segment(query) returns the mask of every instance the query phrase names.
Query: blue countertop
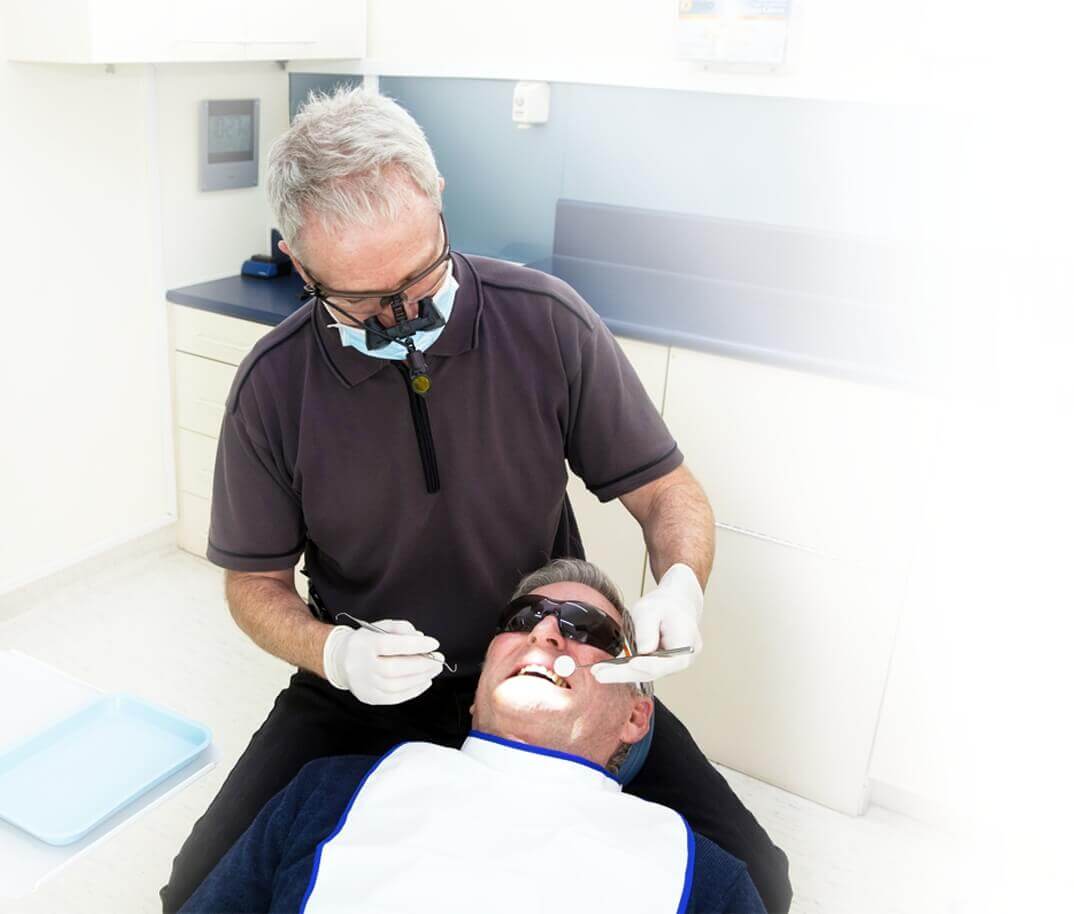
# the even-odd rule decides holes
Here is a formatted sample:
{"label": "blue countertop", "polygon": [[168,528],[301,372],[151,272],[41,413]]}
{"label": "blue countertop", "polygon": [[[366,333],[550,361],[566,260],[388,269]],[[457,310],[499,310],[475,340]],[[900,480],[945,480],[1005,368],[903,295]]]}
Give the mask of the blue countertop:
{"label": "blue countertop", "polygon": [[[932,387],[947,359],[953,329],[942,326],[930,305],[936,292],[913,257],[899,247],[854,236],[565,199],[557,200],[552,256],[529,265],[563,279],[591,304],[613,332],[625,337],[854,380],[903,387]],[[236,276],[168,291],[168,301],[264,324],[276,325],[302,304],[301,279],[295,274],[273,280]]]}
{"label": "blue countertop", "polygon": [[[899,320],[888,309],[866,309],[858,302],[658,270],[556,255],[530,265],[566,280],[593,306],[614,333],[626,337],[867,382],[915,387],[921,379],[921,342],[910,320]],[[277,325],[303,302],[301,278],[293,274],[273,280],[236,276],[170,290],[166,297],[171,302],[263,324]]]}
{"label": "blue countertop", "polygon": [[[866,382],[917,388],[934,386],[953,342],[952,327],[945,327],[934,312],[937,289],[913,253],[894,245],[855,236],[565,199],[557,201],[552,255],[529,265],[563,279],[588,301],[614,333],[625,337]],[[275,326],[302,303],[302,280],[294,274],[273,280],[236,276],[168,291],[169,301]]]}
{"label": "blue countertop", "polygon": [[238,275],[170,290],[166,294],[167,301],[253,322],[276,326],[298,308],[304,300],[302,294],[303,282],[296,272],[286,276],[268,279]]}

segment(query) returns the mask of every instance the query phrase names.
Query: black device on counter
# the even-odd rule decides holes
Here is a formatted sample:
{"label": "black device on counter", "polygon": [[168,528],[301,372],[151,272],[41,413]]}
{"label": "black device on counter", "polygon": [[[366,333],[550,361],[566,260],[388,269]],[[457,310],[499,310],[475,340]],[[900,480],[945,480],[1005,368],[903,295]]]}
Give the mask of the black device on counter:
{"label": "black device on counter", "polygon": [[279,247],[282,237],[278,230],[271,229],[270,248],[270,255],[255,254],[243,263],[241,270],[243,276],[268,279],[287,275],[292,272],[292,263],[288,255],[281,251]]}
{"label": "black device on counter", "polygon": [[278,275],[289,275],[292,271],[292,263],[290,257],[279,249],[279,245],[282,240],[282,236],[278,230],[272,228],[270,236],[270,255],[272,262],[276,263],[278,268]]}

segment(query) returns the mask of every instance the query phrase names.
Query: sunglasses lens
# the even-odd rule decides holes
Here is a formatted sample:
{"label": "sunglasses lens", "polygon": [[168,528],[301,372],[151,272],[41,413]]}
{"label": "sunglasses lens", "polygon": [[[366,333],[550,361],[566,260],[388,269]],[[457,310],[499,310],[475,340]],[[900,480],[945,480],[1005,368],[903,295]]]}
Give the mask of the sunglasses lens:
{"label": "sunglasses lens", "polygon": [[534,595],[525,595],[512,602],[501,617],[499,632],[528,632],[533,630],[546,615],[557,615],[560,632],[563,636],[579,643],[585,643],[616,656],[624,646],[624,637],[618,624],[605,613],[593,607],[572,601],[561,602]]}
{"label": "sunglasses lens", "polygon": [[[569,602],[560,605],[560,627],[565,636],[582,643],[586,643],[616,656],[622,647],[623,640],[620,628],[608,615],[597,609],[583,604]],[[573,631],[573,635],[564,629],[567,624]]]}
{"label": "sunglasses lens", "polygon": [[500,630],[504,632],[530,632],[538,623],[542,616],[535,612],[532,607],[524,607],[509,616],[505,616],[500,625]]}

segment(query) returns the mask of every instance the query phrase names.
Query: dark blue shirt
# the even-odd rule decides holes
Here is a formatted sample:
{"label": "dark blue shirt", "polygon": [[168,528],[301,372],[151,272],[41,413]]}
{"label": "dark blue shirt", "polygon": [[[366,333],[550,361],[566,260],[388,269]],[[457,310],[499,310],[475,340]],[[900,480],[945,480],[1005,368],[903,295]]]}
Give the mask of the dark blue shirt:
{"label": "dark blue shirt", "polygon": [[[359,784],[376,759],[366,756],[346,756],[315,760],[307,764],[293,781],[264,807],[256,819],[186,903],[179,914],[211,914],[269,912],[296,914],[302,910],[321,842],[335,830]],[[689,914],[766,914],[744,864],[704,837],[695,834],[695,855],[691,889],[680,911]]]}

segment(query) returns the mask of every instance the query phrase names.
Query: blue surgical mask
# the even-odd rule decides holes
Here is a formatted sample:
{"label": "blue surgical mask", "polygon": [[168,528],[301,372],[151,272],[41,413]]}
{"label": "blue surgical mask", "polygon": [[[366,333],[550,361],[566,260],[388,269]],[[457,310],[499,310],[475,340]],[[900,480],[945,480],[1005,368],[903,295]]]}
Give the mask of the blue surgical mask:
{"label": "blue surgical mask", "polygon": [[[422,330],[413,334],[411,338],[416,349],[423,352],[428,350],[440,336],[449,321],[456,293],[459,287],[453,272],[453,266],[449,262],[449,270],[439,289],[432,298],[433,303],[444,319],[444,324],[434,329]],[[395,360],[405,360],[407,355],[407,349],[402,343],[393,342],[376,349],[369,349],[366,342],[366,332],[363,328],[334,323],[327,326],[338,328],[342,345],[351,347],[366,355],[376,358]]]}

